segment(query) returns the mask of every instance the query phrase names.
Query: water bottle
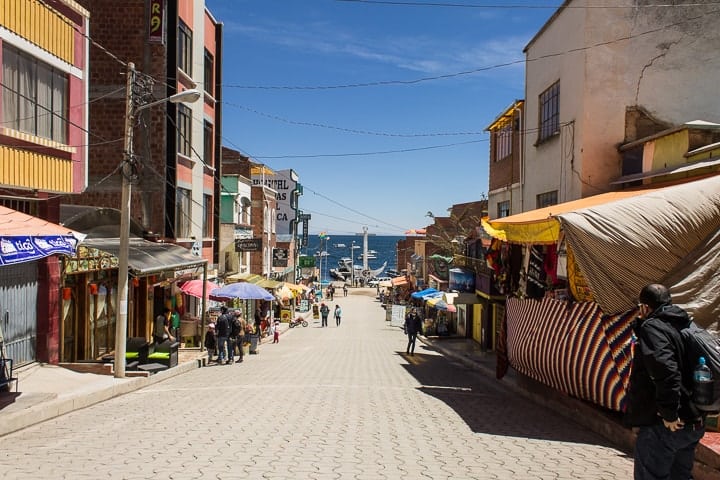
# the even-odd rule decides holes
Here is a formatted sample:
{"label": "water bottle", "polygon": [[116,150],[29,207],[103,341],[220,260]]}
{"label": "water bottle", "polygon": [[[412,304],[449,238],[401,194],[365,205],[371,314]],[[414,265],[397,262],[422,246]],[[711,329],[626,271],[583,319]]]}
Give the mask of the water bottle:
{"label": "water bottle", "polygon": [[712,372],[706,364],[706,359],[702,355],[698,360],[698,365],[695,367],[693,377],[693,390],[692,394],[694,403],[698,405],[710,405],[713,403],[714,391],[714,386]]}

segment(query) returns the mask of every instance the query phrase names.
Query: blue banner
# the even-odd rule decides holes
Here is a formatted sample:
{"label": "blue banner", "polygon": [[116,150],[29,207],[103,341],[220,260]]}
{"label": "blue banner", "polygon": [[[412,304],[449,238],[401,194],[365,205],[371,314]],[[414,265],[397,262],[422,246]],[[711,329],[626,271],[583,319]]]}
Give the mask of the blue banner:
{"label": "blue banner", "polygon": [[0,265],[5,265],[14,264],[36,260],[55,254],[75,255],[78,243],[78,241],[73,235],[48,235],[46,236],[0,236]]}

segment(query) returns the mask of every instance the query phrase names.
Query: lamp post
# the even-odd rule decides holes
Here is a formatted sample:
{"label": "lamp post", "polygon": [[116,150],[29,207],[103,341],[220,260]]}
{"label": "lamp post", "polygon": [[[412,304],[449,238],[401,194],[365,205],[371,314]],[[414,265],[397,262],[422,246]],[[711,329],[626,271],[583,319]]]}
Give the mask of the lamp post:
{"label": "lamp post", "polygon": [[121,170],[122,180],[121,203],[120,236],[118,262],[118,318],[116,324],[116,332],[114,366],[114,377],[119,378],[125,378],[125,365],[128,307],[128,271],[131,197],[132,187],[131,178],[134,174],[135,161],[133,151],[133,130],[135,115],[142,110],[167,102],[176,103],[194,102],[200,98],[201,92],[196,89],[186,90],[166,98],[135,107],[133,96],[133,90],[136,74],[134,63],[130,62],[127,67],[127,79],[125,125],[124,140],[124,158]]}

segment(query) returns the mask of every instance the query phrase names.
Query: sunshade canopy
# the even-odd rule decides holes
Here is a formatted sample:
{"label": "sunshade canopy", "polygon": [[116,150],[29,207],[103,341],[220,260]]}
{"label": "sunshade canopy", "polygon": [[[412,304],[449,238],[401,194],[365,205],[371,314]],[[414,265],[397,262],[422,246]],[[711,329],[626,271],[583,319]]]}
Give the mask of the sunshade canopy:
{"label": "sunshade canopy", "polygon": [[[143,239],[131,238],[129,242],[128,259],[129,268],[135,275],[145,275],[165,271],[191,267],[206,264],[207,260],[193,255],[187,249],[174,244],[151,242]],[[107,252],[117,257],[120,255],[120,238],[96,238],[86,240],[83,245]]]}
{"label": "sunshade canopy", "polygon": [[[179,287],[182,292],[194,297],[198,298],[202,298],[203,292],[203,281],[200,279],[194,279],[185,282]],[[219,285],[214,283],[215,282],[207,281],[205,283],[205,292],[206,298],[210,298],[209,297],[210,292],[220,287]]]}
{"label": "sunshade canopy", "polygon": [[253,300],[274,300],[273,296],[263,288],[257,285],[245,282],[236,282],[214,290],[210,294],[210,299],[218,301],[225,301],[234,299]]}
{"label": "sunshade canopy", "polygon": [[56,224],[47,221],[0,205],[0,265],[14,264],[36,260],[55,254],[75,255],[78,243],[84,239],[85,235]]}
{"label": "sunshade canopy", "polygon": [[425,295],[437,293],[438,291],[437,289],[433,288],[429,288],[423,290],[412,293],[411,296],[412,298],[419,299],[423,298]]}

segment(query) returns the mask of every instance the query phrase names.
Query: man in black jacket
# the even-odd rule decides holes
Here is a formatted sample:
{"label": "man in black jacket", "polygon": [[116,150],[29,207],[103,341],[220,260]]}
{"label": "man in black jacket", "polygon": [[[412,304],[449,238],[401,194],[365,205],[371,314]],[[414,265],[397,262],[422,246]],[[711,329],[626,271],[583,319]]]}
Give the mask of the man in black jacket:
{"label": "man in black jacket", "polygon": [[404,329],[408,337],[408,344],[406,349],[406,353],[414,357],[414,352],[417,335],[422,331],[422,320],[413,307],[407,314],[405,318]]}
{"label": "man in black jacket", "polygon": [[693,365],[686,365],[685,348],[679,331],[688,326],[691,319],[686,311],[672,303],[668,288],[659,284],[651,284],[644,287],[640,293],[638,306],[639,316],[633,329],[638,342],[634,345],[634,350],[625,420],[628,425],[638,429],[635,449],[634,479],[639,480],[670,479],[675,480],[691,480],[696,446],[704,434],[703,418],[690,402],[687,392],[691,391]]}
{"label": "man in black jacket", "polygon": [[223,306],[221,308],[221,314],[216,320],[215,325],[217,336],[218,359],[217,364],[229,364],[231,359],[227,356],[232,354],[229,343],[229,338],[231,326],[231,320],[227,307]]}

